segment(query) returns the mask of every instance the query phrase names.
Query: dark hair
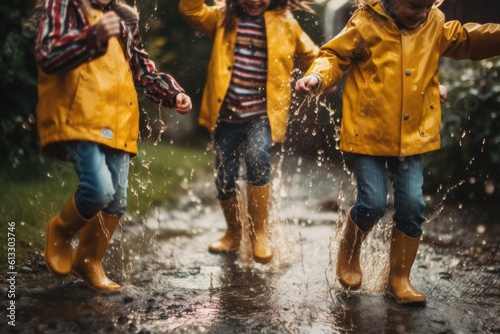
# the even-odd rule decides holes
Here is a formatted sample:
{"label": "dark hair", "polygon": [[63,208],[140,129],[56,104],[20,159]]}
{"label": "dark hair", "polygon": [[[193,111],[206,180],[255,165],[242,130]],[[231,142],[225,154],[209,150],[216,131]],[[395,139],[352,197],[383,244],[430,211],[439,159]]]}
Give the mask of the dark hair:
{"label": "dark hair", "polygon": [[[244,12],[237,0],[226,0],[226,4],[224,9],[225,13],[223,23],[223,27],[228,31],[235,29],[237,23],[237,19],[244,17]],[[270,4],[267,10],[283,10],[288,9],[292,11],[296,10],[300,10],[314,14],[316,12],[309,6],[310,0],[271,0]]]}

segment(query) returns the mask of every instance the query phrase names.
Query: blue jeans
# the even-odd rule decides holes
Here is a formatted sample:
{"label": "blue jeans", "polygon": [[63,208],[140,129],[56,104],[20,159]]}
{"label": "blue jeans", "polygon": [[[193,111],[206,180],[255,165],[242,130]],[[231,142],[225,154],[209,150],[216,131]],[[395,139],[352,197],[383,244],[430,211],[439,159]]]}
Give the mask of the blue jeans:
{"label": "blue jeans", "polygon": [[268,119],[256,119],[245,123],[239,124],[224,122],[219,122],[214,136],[215,162],[215,168],[217,172],[216,182],[217,196],[219,200],[224,200],[235,196],[237,192],[237,180],[239,176],[240,160],[243,156],[245,162],[247,182],[252,185],[257,186],[268,184],[270,180],[271,168],[270,160],[271,138],[271,131]]}
{"label": "blue jeans", "polygon": [[352,219],[362,231],[369,231],[384,215],[387,208],[387,193],[386,172],[387,170],[394,189],[394,202],[395,212],[393,219],[396,228],[410,237],[417,237],[421,235],[422,231],[421,225],[425,220],[423,213],[425,206],[422,189],[423,183],[423,168],[422,155],[417,155],[406,157],[385,157],[361,155],[354,155],[354,166],[357,183],[357,202],[351,209],[350,214]]}
{"label": "blue jeans", "polygon": [[78,141],[69,143],[66,147],[70,159],[79,178],[78,189],[74,197],[76,207],[78,211],[84,219],[89,219],[96,215],[101,210],[111,215],[122,216],[126,210],[127,198],[128,177],[130,157],[128,153],[91,142]]}

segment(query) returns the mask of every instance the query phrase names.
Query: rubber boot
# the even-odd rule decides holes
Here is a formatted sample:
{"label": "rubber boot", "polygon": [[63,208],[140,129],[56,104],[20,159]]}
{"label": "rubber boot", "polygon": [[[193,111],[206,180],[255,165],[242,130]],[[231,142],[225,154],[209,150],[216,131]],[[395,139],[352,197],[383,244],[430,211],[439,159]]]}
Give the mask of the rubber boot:
{"label": "rubber boot", "polygon": [[261,263],[267,263],[273,258],[273,252],[270,241],[268,236],[267,227],[269,212],[270,187],[268,183],[267,185],[257,186],[248,185],[247,189],[248,203],[248,212],[251,226],[250,233],[254,261]]}
{"label": "rubber boot", "polygon": [[336,274],[339,281],[344,288],[352,290],[357,290],[361,286],[362,278],[362,272],[360,266],[360,252],[362,243],[368,234],[370,232],[365,232],[358,228],[349,215],[348,215],[345,228],[339,245],[336,269]]}
{"label": "rubber boot", "polygon": [[80,233],[80,238],[78,246],[73,256],[72,273],[86,282],[89,286],[98,291],[105,292],[120,291],[121,287],[106,276],[102,266],[102,261],[106,253],[109,243],[116,228],[119,223],[120,217],[110,215],[102,212],[96,216],[99,218],[94,220],[83,228]]}
{"label": "rubber boot", "polygon": [[404,304],[415,303],[426,304],[426,297],[414,288],[410,282],[409,277],[412,265],[416,256],[420,240],[420,237],[412,238],[406,235],[397,229],[393,227],[390,254],[390,267],[388,285],[388,293],[399,303]]}
{"label": "rubber boot", "polygon": [[67,202],[59,214],[52,218],[47,225],[46,232],[46,238],[44,254],[47,267],[52,273],[58,276],[66,276],[71,272],[72,258],[72,252],[71,241],[73,237],[82,227],[97,218],[95,217],[87,220],[82,217],[77,210],[74,201],[74,194]]}
{"label": "rubber boot", "polygon": [[208,246],[209,251],[213,253],[234,252],[238,250],[240,245],[242,230],[238,197],[238,195],[233,197],[225,200],[221,200],[220,203],[227,225],[227,229],[223,237]]}

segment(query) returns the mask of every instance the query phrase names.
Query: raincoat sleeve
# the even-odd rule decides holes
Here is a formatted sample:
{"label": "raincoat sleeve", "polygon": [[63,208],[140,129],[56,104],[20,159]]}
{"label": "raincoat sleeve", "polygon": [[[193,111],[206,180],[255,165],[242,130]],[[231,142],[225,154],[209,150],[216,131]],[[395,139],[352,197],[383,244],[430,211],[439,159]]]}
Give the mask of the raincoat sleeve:
{"label": "raincoat sleeve", "polygon": [[441,54],[446,57],[452,58],[456,60],[468,59],[475,60],[479,60],[489,58],[495,56],[500,55],[500,24],[490,23],[482,25],[475,23],[467,23],[463,25],[457,21],[449,21],[444,24],[441,42]]}
{"label": "raincoat sleeve", "polygon": [[35,49],[35,58],[37,63],[42,70],[49,74],[65,70],[74,69],[83,63],[91,61],[96,58],[102,56],[107,50],[106,46],[100,46],[97,39],[95,26],[90,24],[87,18],[84,8],[76,6],[73,1],[67,0],[48,0],[45,4],[44,13],[41,19]]}
{"label": "raincoat sleeve", "polygon": [[204,0],[179,0],[179,13],[193,28],[210,37],[214,37],[216,32],[217,26],[222,14],[220,6],[209,6],[205,4]]}
{"label": "raincoat sleeve", "polygon": [[154,63],[149,57],[148,53],[138,47],[141,43],[141,38],[139,34],[138,22],[134,22],[129,28],[132,36],[131,46],[129,50],[129,61],[137,91],[142,93],[149,99],[155,103],[160,104],[165,107],[170,108],[175,107],[175,98],[178,93],[184,92],[184,90],[170,74],[157,71]]}
{"label": "raincoat sleeve", "polygon": [[322,92],[328,87],[338,84],[342,78],[343,74],[349,67],[355,58],[362,55],[361,41],[361,37],[358,31],[357,23],[355,19],[351,19],[341,33],[340,33],[320,48],[318,55],[309,68],[305,75],[313,74],[318,75],[321,79],[321,85],[317,92]]}

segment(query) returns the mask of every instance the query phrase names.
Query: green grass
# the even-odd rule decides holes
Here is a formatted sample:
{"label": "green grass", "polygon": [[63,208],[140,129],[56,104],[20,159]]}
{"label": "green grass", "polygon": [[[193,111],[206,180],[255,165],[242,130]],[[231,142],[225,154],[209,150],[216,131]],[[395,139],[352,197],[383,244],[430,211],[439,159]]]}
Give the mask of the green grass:
{"label": "green grass", "polygon": [[[42,156],[39,161],[14,167],[7,164],[0,165],[0,225],[5,230],[0,232],[2,238],[0,243],[1,259],[7,258],[7,242],[8,222],[15,222],[16,254],[17,267],[30,261],[30,256],[43,251],[45,223],[52,217],[57,214],[76,189],[77,178],[71,165]],[[156,206],[167,206],[173,204],[185,193],[189,183],[195,181],[198,177],[211,172],[213,156],[211,152],[202,147],[185,147],[161,143],[157,145],[148,142],[139,144],[139,155],[132,160],[129,176],[129,192],[126,219],[142,219]],[[5,273],[7,260],[0,262],[1,274]]]}

